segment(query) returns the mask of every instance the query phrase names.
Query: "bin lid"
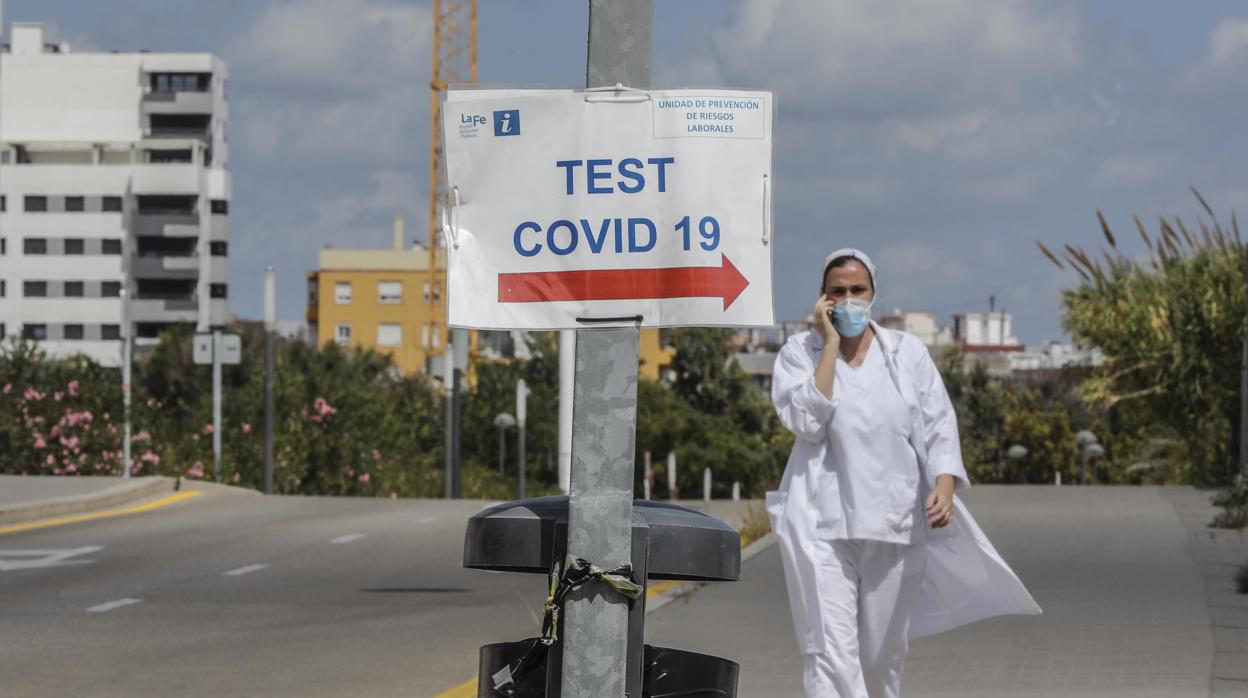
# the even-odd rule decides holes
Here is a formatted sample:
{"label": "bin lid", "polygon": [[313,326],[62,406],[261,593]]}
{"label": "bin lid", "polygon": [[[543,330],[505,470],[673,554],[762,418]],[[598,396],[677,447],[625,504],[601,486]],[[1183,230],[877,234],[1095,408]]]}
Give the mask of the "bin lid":
{"label": "bin lid", "polygon": [[[649,528],[648,578],[655,579],[733,581],[740,579],[740,538],[737,529],[712,516],[677,504],[646,500],[633,500],[633,528]],[[569,496],[564,495],[512,501],[488,508],[469,518],[465,536],[463,566],[476,569],[541,573],[548,573],[553,564],[555,533],[566,536]]]}

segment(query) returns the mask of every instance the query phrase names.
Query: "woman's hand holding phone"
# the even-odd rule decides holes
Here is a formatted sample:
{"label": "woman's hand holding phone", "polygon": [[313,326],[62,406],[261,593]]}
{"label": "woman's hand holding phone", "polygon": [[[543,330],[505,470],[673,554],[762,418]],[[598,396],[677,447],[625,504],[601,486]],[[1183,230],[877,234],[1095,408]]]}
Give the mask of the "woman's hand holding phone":
{"label": "woman's hand holding phone", "polygon": [[831,316],[831,311],[836,302],[821,294],[816,303],[814,309],[814,315],[815,325],[824,340],[825,351],[830,347],[834,353],[839,350],[840,340],[840,335],[834,327]]}

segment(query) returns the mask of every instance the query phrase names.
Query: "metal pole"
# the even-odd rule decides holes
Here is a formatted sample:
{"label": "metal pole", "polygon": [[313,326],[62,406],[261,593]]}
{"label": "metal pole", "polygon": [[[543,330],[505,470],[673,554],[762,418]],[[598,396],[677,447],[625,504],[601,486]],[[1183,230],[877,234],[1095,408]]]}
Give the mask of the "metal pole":
{"label": "metal pole", "polygon": [[643,483],[643,498],[650,501],[652,494],[653,474],[651,462],[651,456],[650,451],[645,451],[643,455],[644,472]]}
{"label": "metal pole", "polygon": [[573,390],[575,379],[576,331],[563,330],[559,334],[559,410],[558,433],[558,483],[561,491],[565,493],[569,491],[572,439]]}
{"label": "metal pole", "polygon": [[677,461],[675,452],[669,452],[667,459],[667,477],[669,493],[669,499],[674,502],[678,499],[679,490],[677,484]]}
{"label": "metal pole", "polygon": [[454,461],[454,495],[456,499],[462,497],[463,465],[461,455],[461,442],[463,399],[461,393],[461,384],[468,357],[470,343],[469,334],[466,329],[454,328],[452,332],[455,349],[453,360],[454,369],[452,385],[453,389],[453,415],[452,450]]}
{"label": "metal pole", "polygon": [[[573,404],[572,464],[569,481],[568,553],[584,558],[605,569],[632,561],[632,515],[639,343],[639,325],[625,329],[578,330],[576,340],[576,371]],[[564,617],[561,695],[617,698],[641,695],[641,652],[635,650],[630,657],[629,606],[625,599],[588,584],[568,594]],[[653,0],[590,0],[586,87],[620,84],[638,88],[649,88]]]}
{"label": "metal pole", "polygon": [[446,499],[453,499],[455,495],[453,474],[454,468],[453,438],[454,404],[453,392],[454,388],[454,370],[453,366],[454,358],[453,345],[449,342],[445,348],[442,359],[445,412],[444,421],[444,486]]}
{"label": "metal pole", "polygon": [[505,474],[505,427],[498,427],[499,439],[498,469],[500,476]]}
{"label": "metal pole", "polygon": [[221,410],[222,394],[221,333],[219,329],[213,329],[212,353],[213,425],[213,465],[214,481],[220,482],[221,478],[220,468],[221,448]]}
{"label": "metal pole", "polygon": [[123,478],[130,478],[132,474],[131,417],[132,387],[132,335],[129,316],[129,295],[128,288],[122,288],[120,292],[121,300],[122,365],[123,413]]}
{"label": "metal pole", "polygon": [[519,379],[516,388],[516,414],[518,431],[517,436],[517,455],[518,499],[526,499],[526,445],[525,441],[527,414],[527,397],[530,392],[524,379]]}
{"label": "metal pole", "polygon": [[1240,473],[1243,477],[1248,478],[1248,308],[1246,308],[1246,322],[1243,343],[1243,353],[1241,363],[1241,378],[1240,427],[1239,432],[1240,438],[1239,449]]}
{"label": "metal pole", "polygon": [[264,374],[264,431],[263,454],[263,479],[264,493],[270,496],[273,492],[274,411],[275,336],[275,271],[272,265],[266,266],[264,281],[265,341]]}

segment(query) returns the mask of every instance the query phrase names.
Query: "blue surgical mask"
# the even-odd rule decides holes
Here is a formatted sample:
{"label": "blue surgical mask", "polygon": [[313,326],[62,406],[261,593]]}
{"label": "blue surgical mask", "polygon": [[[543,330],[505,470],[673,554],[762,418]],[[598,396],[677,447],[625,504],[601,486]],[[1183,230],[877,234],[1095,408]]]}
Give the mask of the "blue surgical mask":
{"label": "blue surgical mask", "polygon": [[870,311],[874,301],[868,301],[858,298],[846,298],[835,305],[831,311],[833,324],[838,333],[845,337],[856,337],[864,332],[869,323]]}

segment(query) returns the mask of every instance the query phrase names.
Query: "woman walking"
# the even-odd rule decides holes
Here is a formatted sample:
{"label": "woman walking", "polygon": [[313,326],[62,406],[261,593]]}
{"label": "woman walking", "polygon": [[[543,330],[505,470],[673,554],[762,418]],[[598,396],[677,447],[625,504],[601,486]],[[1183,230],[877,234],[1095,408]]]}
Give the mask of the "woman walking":
{"label": "woman walking", "polygon": [[894,698],[899,695],[902,669],[909,641],[999,614],[1039,614],[1041,610],[954,494],[970,485],[962,460],[956,418],[940,376],[923,343],[908,333],[884,329],[869,319],[878,284],[872,260],[856,249],[841,249],[826,259],[820,296],[814,307],[814,330],[791,336],[776,359],[771,396],[783,424],[797,436],[778,491],[767,493],[767,509],[780,544],[793,619],[804,660],[806,698]]}

